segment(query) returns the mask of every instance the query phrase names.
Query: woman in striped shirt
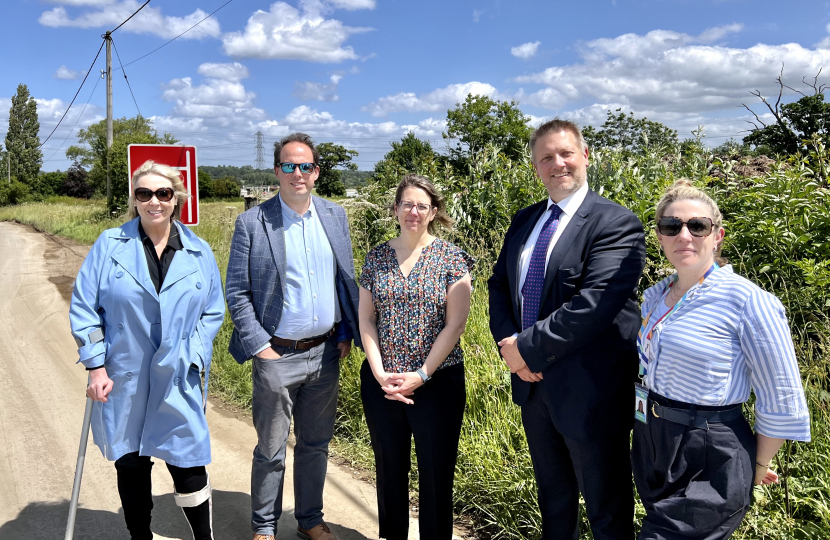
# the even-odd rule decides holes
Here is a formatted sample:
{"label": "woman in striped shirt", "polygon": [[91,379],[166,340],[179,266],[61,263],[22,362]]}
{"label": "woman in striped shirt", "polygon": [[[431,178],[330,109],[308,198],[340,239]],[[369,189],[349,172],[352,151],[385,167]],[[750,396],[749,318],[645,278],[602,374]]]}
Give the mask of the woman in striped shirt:
{"label": "woman in striped shirt", "polygon": [[[776,483],[779,476],[770,468],[771,460],[786,439],[810,441],[810,420],[785,311],[779,299],[737,274],[718,257],[724,236],[721,214],[713,200],[686,180],[679,180],[662,196],[656,211],[658,241],[677,273],[645,291],[642,309],[643,323],[638,337],[642,382],[636,389],[635,425],[631,460],[637,489],[647,512],[639,539],[728,538],[739,525],[750,505],[752,485]],[[751,388],[756,394],[754,434],[742,413],[742,404],[748,400]]]}

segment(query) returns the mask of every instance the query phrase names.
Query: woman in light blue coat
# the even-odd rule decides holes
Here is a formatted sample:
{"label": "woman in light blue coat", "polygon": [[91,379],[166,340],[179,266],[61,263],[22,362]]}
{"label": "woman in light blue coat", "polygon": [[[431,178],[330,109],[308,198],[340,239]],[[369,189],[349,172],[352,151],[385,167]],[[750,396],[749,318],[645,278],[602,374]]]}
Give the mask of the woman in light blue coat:
{"label": "woman in light blue coat", "polygon": [[182,508],[197,540],[212,539],[210,486],[204,466],[211,462],[209,435],[205,410],[213,341],[221,325],[225,309],[220,273],[209,245],[179,223],[180,210],[188,195],[176,170],[149,160],[134,173],[128,214],[133,218],[122,226],[104,231],[95,243],[77,276],[70,309],[71,330],[79,347],[80,362],[90,371],[87,395],[95,400],[92,419],[93,438],[106,458],[116,463],[118,486],[127,525],[134,540],[151,539],[150,512],[153,506],[151,488],[151,456],[165,461],[174,481],[176,502]]}

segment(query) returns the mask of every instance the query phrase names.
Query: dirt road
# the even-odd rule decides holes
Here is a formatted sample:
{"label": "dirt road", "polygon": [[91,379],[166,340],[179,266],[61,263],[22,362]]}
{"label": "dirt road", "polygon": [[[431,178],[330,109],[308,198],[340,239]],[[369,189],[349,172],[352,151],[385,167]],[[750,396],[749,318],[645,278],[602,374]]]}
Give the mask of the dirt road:
{"label": "dirt road", "polygon": [[[50,237],[20,225],[0,222],[0,540],[63,538],[67,517],[85,400],[86,371],[76,363],[77,349],[69,331],[68,302],[73,280],[88,249]],[[214,525],[216,540],[250,540],[250,464],[256,436],[249,418],[240,418],[209,402],[207,415],[212,437],[213,462],[208,468],[214,490]],[[129,538],[121,512],[113,464],[105,460],[90,438],[75,534],[76,539],[125,540]],[[355,479],[349,470],[330,463],[326,485],[325,518],[341,540],[377,538],[376,495],[373,486]],[[192,539],[186,520],[173,501],[173,486],[165,467],[158,462],[153,474],[154,499],[153,528],[157,538]],[[286,474],[284,509],[277,539],[296,538],[296,522],[293,518],[293,494],[292,475]],[[417,539],[417,522],[411,521],[410,538]]]}

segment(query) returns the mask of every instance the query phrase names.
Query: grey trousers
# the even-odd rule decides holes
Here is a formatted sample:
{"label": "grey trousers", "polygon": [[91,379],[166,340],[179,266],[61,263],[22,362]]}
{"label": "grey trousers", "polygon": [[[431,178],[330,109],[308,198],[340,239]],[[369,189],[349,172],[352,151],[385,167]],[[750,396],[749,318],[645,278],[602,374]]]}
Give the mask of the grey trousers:
{"label": "grey trousers", "polygon": [[310,529],[323,521],[323,491],[327,467],[328,446],[333,434],[339,384],[339,351],[332,336],[326,343],[305,351],[275,347],[281,358],[276,360],[267,360],[255,357],[253,361],[253,422],[257,432],[258,442],[253,454],[251,490],[252,502],[251,526],[254,533],[265,535],[276,535],[277,522],[281,514],[285,466],[286,448],[292,415],[296,440],[294,452],[294,478],[295,516],[301,529]]}

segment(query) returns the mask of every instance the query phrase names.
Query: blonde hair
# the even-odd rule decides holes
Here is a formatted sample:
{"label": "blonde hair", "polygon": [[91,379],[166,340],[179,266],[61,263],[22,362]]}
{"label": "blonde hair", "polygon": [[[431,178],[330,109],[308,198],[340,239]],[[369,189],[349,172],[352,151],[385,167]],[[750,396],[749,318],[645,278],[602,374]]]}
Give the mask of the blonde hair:
{"label": "blonde hair", "polygon": [[[139,180],[143,177],[149,175],[155,175],[160,176],[170,181],[174,194],[176,200],[176,204],[171,215],[171,221],[180,220],[182,206],[185,204],[190,195],[185,187],[180,175],[179,171],[169,166],[148,160],[139,167],[133,175],[132,180],[133,191],[135,189]],[[139,216],[136,206],[134,193],[130,193],[128,201],[128,219],[132,219]]]}
{"label": "blonde hair", "polygon": [[[723,226],[723,217],[716,202],[704,191],[695,187],[689,179],[685,178],[680,178],[675,181],[673,185],[669,187],[659,201],[656,207],[655,219],[655,223],[663,217],[666,210],[671,204],[680,201],[697,201],[707,206],[711,213],[712,222],[714,226],[713,233]],[[715,259],[719,264],[726,264],[726,259],[721,258],[722,242],[716,246]]]}

